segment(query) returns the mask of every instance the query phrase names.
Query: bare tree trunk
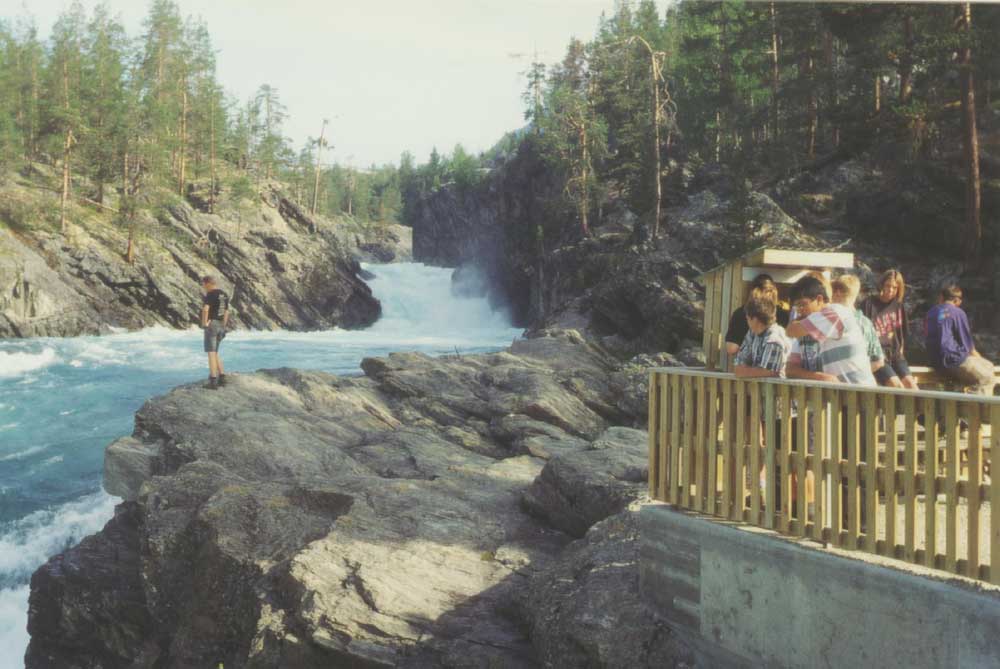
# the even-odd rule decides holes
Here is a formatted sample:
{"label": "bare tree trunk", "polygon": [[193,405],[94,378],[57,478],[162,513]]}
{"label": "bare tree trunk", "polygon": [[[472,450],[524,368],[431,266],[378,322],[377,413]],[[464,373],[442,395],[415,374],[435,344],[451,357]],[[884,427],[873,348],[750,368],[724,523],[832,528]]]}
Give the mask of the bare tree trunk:
{"label": "bare tree trunk", "polygon": [[901,105],[907,104],[911,98],[912,92],[913,55],[914,41],[914,18],[910,15],[906,15],[903,23],[904,31],[904,46],[899,60],[900,64],[899,71],[900,80],[899,93],[899,101]]}
{"label": "bare tree trunk", "polygon": [[320,181],[321,159],[321,154],[324,142],[325,130],[328,120],[324,119],[321,129],[321,133],[317,145],[317,154],[315,174],[313,199],[312,200],[311,214],[315,216],[317,208]]}
{"label": "bare tree trunk", "polygon": [[779,117],[779,107],[778,96],[780,76],[779,61],[779,45],[776,16],[776,8],[774,2],[770,2],[771,36],[771,53],[772,57],[771,88],[772,93],[771,110],[771,138],[772,142],[776,141],[779,135],[778,121]]}
{"label": "bare tree trunk", "polygon": [[74,140],[73,136],[72,129],[67,129],[64,142],[62,181],[61,212],[60,224],[62,233],[65,234],[67,227],[67,214],[66,210],[69,197],[70,184],[71,180],[70,163],[71,148]]}
{"label": "bare tree trunk", "polygon": [[580,133],[582,148],[581,179],[581,189],[582,193],[581,210],[581,223],[583,235],[588,238],[590,235],[588,219],[589,207],[588,168],[589,154],[587,140],[586,124],[582,121]]}
{"label": "bare tree trunk", "polygon": [[812,56],[808,54],[803,57],[803,73],[807,81],[809,88],[809,95],[807,105],[808,116],[807,117],[807,131],[806,154],[809,160],[813,160],[815,157],[816,138],[818,126],[818,105],[814,75],[814,64]]}
{"label": "bare tree trunk", "polygon": [[874,82],[874,110],[876,115],[880,113],[881,109],[881,76],[876,74]]}
{"label": "bare tree trunk", "polygon": [[982,234],[981,219],[981,190],[974,79],[971,46],[971,4],[967,1],[958,7],[959,17],[956,28],[964,34],[966,42],[958,52],[960,69],[963,141],[966,164],[966,221],[965,230],[962,236],[963,255],[967,263],[973,263],[978,259]]}
{"label": "bare tree trunk", "polygon": [[654,178],[655,182],[655,214],[653,230],[653,240],[657,240],[660,225],[662,200],[662,178],[660,127],[662,120],[662,112],[660,98],[659,69],[655,54],[651,53],[651,76],[654,95],[654,132],[655,166]]}
{"label": "bare tree trunk", "polygon": [[215,127],[215,98],[213,94],[210,106],[210,182],[209,205],[209,213],[214,213],[217,174],[216,176],[216,150]]}
{"label": "bare tree trunk", "polygon": [[839,148],[840,138],[840,130],[834,117],[839,103],[839,98],[837,84],[836,61],[833,35],[828,29],[824,34],[824,43],[825,65],[829,77],[828,86],[828,110],[827,115],[829,119],[831,145]]}
{"label": "bare tree trunk", "polygon": [[178,194],[183,197],[186,178],[186,153],[187,131],[188,100],[186,83],[182,78],[181,83],[181,92],[182,108],[180,122],[180,144],[179,167]]}
{"label": "bare tree trunk", "polygon": [[[67,119],[67,125],[64,143],[62,179],[62,190],[60,223],[61,233],[65,235],[67,228],[67,214],[66,210],[69,196],[71,178],[70,167],[70,157],[71,149],[74,139],[72,129]],[[62,66],[64,101],[64,108],[68,115],[70,108],[69,98],[68,65],[64,58]]]}

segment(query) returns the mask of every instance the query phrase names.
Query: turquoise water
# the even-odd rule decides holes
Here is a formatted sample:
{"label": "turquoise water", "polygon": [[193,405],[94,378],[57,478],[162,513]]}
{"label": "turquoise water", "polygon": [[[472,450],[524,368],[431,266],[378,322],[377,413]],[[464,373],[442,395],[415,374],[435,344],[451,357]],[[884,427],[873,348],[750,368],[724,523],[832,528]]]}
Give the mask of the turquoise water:
{"label": "turquoise water", "polygon": [[[133,333],[61,339],[0,340],[0,667],[20,667],[28,639],[25,631],[29,575],[51,556],[101,528],[111,516],[116,500],[100,490],[104,447],[118,436],[132,433],[134,412],[149,398],[208,375],[200,332],[155,328]],[[377,276],[368,282],[383,305],[383,317],[368,330],[306,333],[233,331],[220,349],[227,373],[287,366],[322,370],[340,374],[359,374],[361,358],[406,350],[438,354],[483,352],[504,347],[520,335],[503,312],[492,311],[484,299],[454,297],[451,293],[450,270],[410,263],[367,267]]]}

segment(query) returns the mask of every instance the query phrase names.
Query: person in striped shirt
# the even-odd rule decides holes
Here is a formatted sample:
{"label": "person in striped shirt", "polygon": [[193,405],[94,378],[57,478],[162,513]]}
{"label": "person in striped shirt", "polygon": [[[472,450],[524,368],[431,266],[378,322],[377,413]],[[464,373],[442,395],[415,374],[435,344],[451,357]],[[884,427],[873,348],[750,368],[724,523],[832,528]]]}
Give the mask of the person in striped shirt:
{"label": "person in striped shirt", "polygon": [[734,359],[734,372],[737,377],[772,377],[785,378],[785,368],[791,345],[782,326],[776,322],[776,305],[773,300],[762,296],[752,296],[745,306],[746,319],[749,329]]}
{"label": "person in striped shirt", "polygon": [[787,329],[788,336],[796,338],[810,336],[819,343],[820,361],[824,373],[833,375],[840,382],[866,386],[877,386],[872,372],[864,336],[852,310],[842,305],[828,302],[826,289],[819,280],[808,276],[799,280],[792,288],[791,297],[799,320],[790,323]]}

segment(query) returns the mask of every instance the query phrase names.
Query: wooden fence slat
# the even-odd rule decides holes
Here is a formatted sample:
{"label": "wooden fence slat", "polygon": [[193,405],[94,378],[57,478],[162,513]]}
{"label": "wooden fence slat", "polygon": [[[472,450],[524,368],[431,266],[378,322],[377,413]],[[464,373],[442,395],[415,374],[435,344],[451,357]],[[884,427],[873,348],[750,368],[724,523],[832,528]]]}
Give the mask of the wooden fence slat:
{"label": "wooden fence slat", "polygon": [[925,534],[924,561],[927,566],[934,567],[937,553],[937,529],[936,508],[937,494],[936,490],[938,437],[936,403],[934,399],[926,398],[923,403],[924,407],[925,454],[924,463],[924,487]]}
{"label": "wooden fence slat", "polygon": [[648,493],[653,500],[659,499],[657,492],[657,484],[659,473],[659,464],[657,459],[659,455],[658,442],[659,428],[659,418],[658,411],[660,396],[657,373],[650,370],[648,385]]}
{"label": "wooden fence slat", "polygon": [[680,478],[681,484],[681,505],[687,508],[692,508],[691,493],[692,476],[694,463],[694,406],[695,402],[694,389],[694,379],[686,375],[683,380],[684,416],[682,428],[683,432],[682,455],[683,464],[681,466]]}
{"label": "wooden fence slat", "polygon": [[858,549],[858,540],[860,525],[860,516],[859,512],[860,492],[858,482],[858,462],[860,446],[859,441],[859,420],[857,391],[846,391],[847,407],[847,456],[848,464],[847,481],[848,537],[847,549],[854,550]]}
{"label": "wooden fence slat", "polygon": [[706,465],[705,454],[705,440],[706,409],[707,405],[706,398],[706,379],[700,375],[695,381],[696,397],[696,403],[694,408],[695,416],[695,423],[692,447],[692,477],[690,481],[694,488],[693,509],[700,512],[704,510],[704,496],[706,487],[704,482]]}
{"label": "wooden fence slat", "polygon": [[[776,431],[777,409],[775,401],[774,384],[768,382],[764,385],[765,401],[765,460],[764,464],[765,470],[765,495],[764,504],[765,508],[764,521],[764,527],[774,530],[774,522],[776,511],[776,451],[778,436]],[[789,420],[789,416],[784,416],[785,422]]]}
{"label": "wooden fence slat", "polygon": [[667,375],[659,374],[658,379],[660,398],[658,411],[660,420],[659,435],[659,454],[658,458],[659,468],[657,485],[658,495],[657,499],[664,501],[669,501],[669,478],[671,441],[670,440],[670,408],[672,400],[670,390],[670,379]]}
{"label": "wooden fence slat", "polygon": [[749,443],[750,454],[751,508],[751,523],[757,525],[760,521],[761,496],[760,484],[761,462],[760,463],[761,428],[760,383],[752,381],[747,383],[751,396],[751,413]]}
{"label": "wooden fence slat", "polygon": [[782,422],[781,439],[779,458],[781,474],[780,480],[781,500],[781,510],[779,528],[783,534],[788,534],[791,516],[792,502],[791,488],[792,484],[791,461],[791,449],[793,441],[791,412],[791,394],[789,386],[783,385],[780,389],[780,405],[783,418]]}
{"label": "wooden fence slat", "polygon": [[717,515],[716,503],[718,488],[717,468],[718,464],[718,384],[716,379],[708,379],[708,421],[706,429],[706,455],[708,460],[706,496],[706,512],[712,515]]}
{"label": "wooden fence slat", "polygon": [[732,473],[734,468],[733,453],[733,441],[735,437],[732,423],[733,419],[733,396],[732,381],[728,379],[723,379],[722,386],[723,415],[722,422],[722,462],[723,472],[722,507],[720,515],[727,518],[732,518],[733,490],[733,477]]}
{"label": "wooden fence slat", "polygon": [[796,534],[802,537],[806,536],[806,528],[808,520],[807,508],[808,502],[806,493],[807,487],[807,479],[806,458],[808,450],[808,438],[809,434],[807,419],[809,412],[807,401],[806,388],[802,386],[797,386],[794,393],[796,406],[798,415],[797,419],[794,469],[795,473],[796,515],[797,521]]}
{"label": "wooden fence slat", "polygon": [[670,379],[671,389],[670,395],[671,401],[671,429],[669,471],[669,501],[676,505],[681,503],[679,494],[680,476],[680,457],[681,423],[680,418],[681,396],[681,377],[674,375]]}
{"label": "wooden fence slat", "polygon": [[967,576],[978,579],[981,560],[980,547],[980,518],[982,503],[980,492],[983,470],[981,428],[981,418],[978,405],[969,417],[968,444],[968,485],[967,508],[968,513],[967,542]]}
{"label": "wooden fence slat", "polygon": [[878,436],[877,432],[878,418],[876,407],[876,396],[874,392],[866,391],[863,397],[863,403],[864,411],[862,415],[865,437],[864,441],[865,451],[863,455],[864,459],[864,512],[865,526],[864,547],[867,552],[876,553],[876,549],[878,533],[878,504],[879,494],[877,482],[878,454]]}
{"label": "wooden fence slat", "polygon": [[[809,388],[809,418],[812,423],[813,442],[812,479],[814,509],[813,513],[812,538],[822,542],[824,523],[825,500],[822,492],[824,488],[823,463],[826,456],[826,412],[821,388]],[[808,499],[806,499],[807,518],[808,520]]]}
{"label": "wooden fence slat", "polygon": [[748,437],[750,444],[750,521],[755,525],[760,522],[760,436],[761,421],[760,410],[760,385],[751,381],[747,383],[747,388],[750,392],[750,433]]}
{"label": "wooden fence slat", "polygon": [[998,472],[996,465],[1000,448],[1000,406],[994,405],[990,411],[990,427],[991,431],[990,462],[991,485],[990,496],[990,547],[991,555],[990,578],[992,583],[1000,585],[1000,482],[996,479]]}
{"label": "wooden fence slat", "polygon": [[735,468],[733,481],[734,487],[732,514],[731,519],[743,521],[744,516],[746,489],[745,458],[745,448],[747,437],[747,401],[746,392],[747,382],[738,379],[735,383],[737,402],[736,406],[737,410],[735,419],[736,429],[735,458]]}
{"label": "wooden fence slat", "polygon": [[905,456],[904,520],[904,559],[912,563],[916,561],[916,508],[917,486],[916,482],[917,462],[917,426],[916,399],[908,396],[904,401]]}
{"label": "wooden fence slat", "polygon": [[884,395],[882,405],[885,424],[885,501],[885,528],[887,555],[895,557],[897,545],[897,507],[896,486],[897,452],[898,441],[897,436],[897,416],[895,395]]}
{"label": "wooden fence slat", "polygon": [[946,510],[945,539],[946,543],[945,562],[945,569],[951,573],[955,573],[957,560],[958,526],[958,477],[960,466],[957,402],[948,400],[945,404],[946,453],[946,485],[945,489],[946,501]]}
{"label": "wooden fence slat", "polygon": [[716,357],[724,354],[715,352],[715,341],[717,341],[717,315],[721,310],[714,300],[714,287],[717,276],[720,272],[718,270],[709,274],[705,277],[705,312],[707,319],[703,334],[702,350],[705,355],[707,369],[712,370],[721,368]]}
{"label": "wooden fence slat", "polygon": [[842,394],[835,390],[830,392],[830,423],[831,427],[830,458],[833,464],[832,473],[830,477],[830,495],[831,501],[830,516],[831,520],[830,543],[836,547],[841,547],[841,536],[843,513],[841,461],[844,441],[846,437],[843,430],[842,415]]}

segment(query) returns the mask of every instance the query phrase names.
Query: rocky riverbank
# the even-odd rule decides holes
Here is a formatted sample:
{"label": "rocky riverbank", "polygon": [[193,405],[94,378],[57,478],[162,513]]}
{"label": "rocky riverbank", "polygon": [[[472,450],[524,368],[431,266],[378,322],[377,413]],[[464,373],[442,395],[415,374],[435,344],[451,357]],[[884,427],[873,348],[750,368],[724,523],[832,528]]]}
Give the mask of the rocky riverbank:
{"label": "rocky riverbank", "polygon": [[201,301],[199,277],[211,273],[232,296],[233,318],[236,327],[299,330],[366,327],[378,319],[381,307],[359,275],[359,261],[385,262],[410,259],[409,229],[398,226],[364,226],[346,217],[336,221],[309,215],[275,183],[265,183],[247,199],[222,200],[214,213],[206,213],[203,200],[171,198],[143,207],[137,215],[134,263],[127,262],[128,232],[109,211],[73,204],[67,234],[60,233],[51,194],[29,187],[32,182],[18,175],[0,186],[0,337],[61,336],[107,333],[113,328],[137,329],[159,324],[183,329],[195,324]]}
{"label": "rocky riverbank", "polygon": [[622,371],[614,359],[570,330],[519,341],[502,353],[438,358],[406,353],[364,360],[362,377],[347,378],[282,368],[238,377],[218,393],[187,385],[150,401],[137,413],[134,433],[108,446],[104,485],[126,500],[102,532],[49,561],[32,578],[27,667],[193,667],[438,666],[543,666],[570,658],[579,666],[659,666],[688,658],[684,644],[638,598],[636,535],[631,505],[644,496],[647,461],[645,432],[611,425],[641,421],[622,399],[641,373]]}

